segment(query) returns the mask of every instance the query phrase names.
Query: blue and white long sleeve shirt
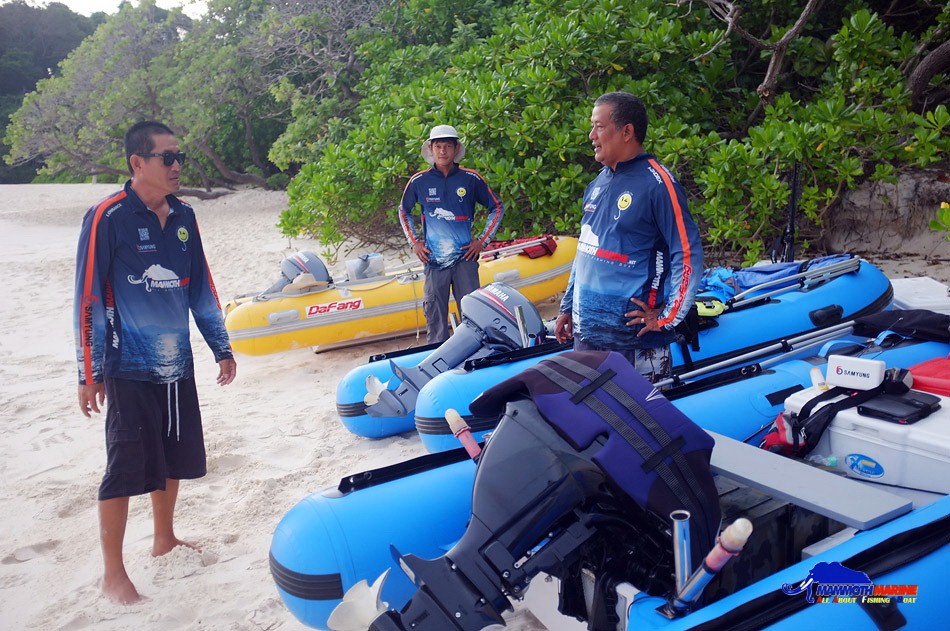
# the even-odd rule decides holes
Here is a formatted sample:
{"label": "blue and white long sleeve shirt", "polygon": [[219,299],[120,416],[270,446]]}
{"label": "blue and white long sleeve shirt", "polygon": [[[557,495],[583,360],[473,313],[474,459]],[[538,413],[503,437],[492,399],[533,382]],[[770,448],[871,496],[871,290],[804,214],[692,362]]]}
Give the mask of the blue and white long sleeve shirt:
{"label": "blue and white long sleeve shirt", "polygon": [[[615,171],[605,166],[584,194],[582,225],[576,257],[560,311],[572,314],[573,335],[598,348],[625,350],[665,346],[675,339],[673,327],[683,319],[693,303],[703,267],[703,255],[698,229],[690,214],[683,189],[666,167],[649,154],[644,153],[628,161],[619,163]],[[664,329],[637,337],[640,325],[628,326],[624,313],[640,308],[629,300],[635,296],[652,308],[665,305],[657,321]]]}
{"label": "blue and white long sleeve shirt", "polygon": [[[485,245],[492,239],[500,226],[504,213],[504,206],[479,173],[470,169],[461,168],[456,164],[447,176],[435,168],[419,172],[412,176],[404,191],[399,208],[399,221],[411,246],[423,241],[430,250],[428,266],[432,269],[445,269],[453,266],[463,257],[465,247],[472,242],[472,228],[476,202],[485,207],[489,213],[485,228],[476,240]],[[417,204],[421,209],[419,226],[412,212]]]}
{"label": "blue and white long sleeve shirt", "polygon": [[78,245],[74,317],[80,384],[101,383],[104,376],[159,383],[170,383],[193,376],[194,369],[190,335],[189,311],[217,361],[233,357],[219,302],[205,257],[193,209],[173,195],[167,197],[170,209],[164,228],[155,214],[141,200],[127,182],[123,189],[92,207],[84,217]]}

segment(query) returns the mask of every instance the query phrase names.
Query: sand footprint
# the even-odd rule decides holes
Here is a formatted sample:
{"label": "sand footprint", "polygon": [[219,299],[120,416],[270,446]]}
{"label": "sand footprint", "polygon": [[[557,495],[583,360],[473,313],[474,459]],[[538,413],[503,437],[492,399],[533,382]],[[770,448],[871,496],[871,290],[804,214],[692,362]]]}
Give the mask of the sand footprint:
{"label": "sand footprint", "polygon": [[9,565],[26,562],[42,556],[58,547],[59,541],[52,540],[47,542],[22,547],[0,560],[0,564]]}
{"label": "sand footprint", "polygon": [[184,546],[178,546],[165,555],[150,558],[150,563],[153,573],[152,584],[160,585],[172,579],[180,579],[188,577],[200,572],[203,567],[207,567],[218,563],[218,554],[206,547],[200,551]]}

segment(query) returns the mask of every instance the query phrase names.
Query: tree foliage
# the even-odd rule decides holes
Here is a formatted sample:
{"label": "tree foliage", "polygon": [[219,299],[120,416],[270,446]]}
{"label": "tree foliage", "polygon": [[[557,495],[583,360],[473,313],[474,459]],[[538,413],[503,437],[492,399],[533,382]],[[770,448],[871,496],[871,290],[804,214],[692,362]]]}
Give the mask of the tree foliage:
{"label": "tree foliage", "polygon": [[[16,0],[0,5],[0,129],[6,128],[11,114],[19,108],[25,95],[33,90],[39,80],[51,76],[59,63],[105,19],[104,14],[97,14],[89,18],[72,12],[63,4],[54,2],[43,8],[32,7],[22,0]],[[0,182],[9,183],[29,181],[35,174],[35,164],[25,164],[18,168],[0,166]],[[7,146],[0,144],[0,155],[7,153]]]}
{"label": "tree foliage", "polygon": [[45,162],[44,171],[53,175],[64,170],[84,170],[90,174],[111,174],[119,177],[127,172],[122,145],[122,133],[133,121],[145,119],[160,120],[167,117],[166,103],[160,96],[169,56],[179,36],[179,29],[187,27],[187,19],[177,12],[168,12],[147,1],[136,8],[127,3],[62,62],[59,75],[39,81],[36,91],[27,95],[21,108],[13,116],[7,131],[7,142],[11,146],[10,159],[13,163],[42,156]]}
{"label": "tree foliage", "polygon": [[[506,203],[505,237],[541,231],[576,232],[579,222],[578,199],[596,169],[586,136],[592,100],[605,91],[623,89],[642,96],[652,112],[647,147],[673,168],[688,189],[692,208],[702,225],[708,250],[714,255],[740,250],[749,261],[761,257],[768,242],[781,233],[789,192],[788,173],[796,161],[804,165],[802,209],[814,228],[804,236],[820,237],[819,226],[845,190],[866,179],[893,179],[901,169],[925,166],[947,158],[950,147],[950,118],[944,105],[917,114],[901,66],[928,38],[935,39],[949,12],[944,9],[930,31],[898,32],[879,16],[863,8],[841,9],[836,24],[800,18],[801,7],[775,8],[773,3],[755,3],[740,18],[742,32],[760,34],[751,42],[711,12],[681,5],[624,0],[567,1],[529,0],[522,4],[498,6],[475,19],[453,11],[454,3],[430,2],[433,11],[400,11],[401,33],[442,33],[442,37],[416,38],[386,34],[367,41],[360,50],[368,66],[355,90],[367,96],[352,113],[354,123],[344,139],[327,145],[319,159],[305,166],[290,187],[291,204],[281,220],[285,232],[309,231],[330,244],[355,235],[369,241],[401,238],[394,210],[409,175],[423,166],[418,149],[430,125],[449,122],[462,130],[468,149],[466,164],[482,172]],[[776,66],[769,42],[785,42],[783,60]]]}
{"label": "tree foliage", "polygon": [[187,164],[182,176],[186,181],[210,184],[248,183],[264,187],[271,167],[266,162],[266,150],[284,127],[265,116],[274,109],[268,86],[258,81],[251,58],[244,52],[247,29],[241,30],[242,11],[251,3],[224,2],[220,11],[213,2],[205,19],[196,23],[176,9],[169,11],[157,7],[153,0],[143,0],[137,7],[127,2],[62,62],[59,74],[39,82],[36,90],[28,95],[7,128],[6,141],[11,147],[7,162],[16,163],[42,157],[45,163],[43,173],[52,176],[62,172],[122,178],[127,174],[122,141],[124,132],[133,122],[146,119],[168,121],[195,160]]}
{"label": "tree foliage", "polygon": [[947,162],[950,149],[948,5],[930,0],[850,0],[844,3],[707,0],[559,0],[211,0],[207,15],[194,21],[144,0],[138,8],[126,4],[62,63],[59,75],[42,80],[15,115],[6,136],[13,162],[42,156],[50,172],[123,174],[120,135],[131,121],[146,116],[169,120],[197,160],[185,173],[193,182],[262,184],[291,176],[290,205],[279,223],[286,234],[311,233],[330,246],[353,237],[375,244],[402,240],[394,211],[409,176],[423,166],[419,147],[432,124],[449,123],[460,129],[469,148],[465,164],[480,171],[505,201],[504,238],[539,232],[574,233],[579,225],[578,199],[597,169],[587,137],[592,100],[607,90],[628,90],[643,97],[652,115],[646,148],[674,169],[685,186],[711,260],[738,252],[748,261],[758,259],[784,226],[793,164],[801,164],[801,237],[820,246],[821,227],[845,191],[869,179],[892,181],[904,170]]}

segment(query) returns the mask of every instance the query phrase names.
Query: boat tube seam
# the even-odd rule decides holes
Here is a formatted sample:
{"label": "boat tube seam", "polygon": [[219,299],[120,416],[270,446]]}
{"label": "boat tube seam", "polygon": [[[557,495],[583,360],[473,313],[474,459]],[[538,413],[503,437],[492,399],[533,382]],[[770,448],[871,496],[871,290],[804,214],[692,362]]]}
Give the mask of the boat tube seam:
{"label": "boat tube seam", "polygon": [[272,576],[278,588],[295,597],[307,600],[335,600],[342,599],[344,595],[341,575],[339,573],[318,575],[314,574],[305,574],[291,570],[278,562],[271,551],[269,557],[269,563]]}

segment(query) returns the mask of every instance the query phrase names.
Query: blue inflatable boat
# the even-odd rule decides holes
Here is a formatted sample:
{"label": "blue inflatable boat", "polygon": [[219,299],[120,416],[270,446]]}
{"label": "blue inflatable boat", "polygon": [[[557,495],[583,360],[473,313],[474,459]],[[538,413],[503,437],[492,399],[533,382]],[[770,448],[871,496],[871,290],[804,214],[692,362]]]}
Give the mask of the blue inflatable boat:
{"label": "blue inflatable boat", "polygon": [[[827,328],[886,308],[894,295],[890,283],[881,271],[869,263],[850,255],[837,255],[794,264],[785,263],[737,271],[707,270],[707,282],[701,286],[698,312],[681,327],[682,342],[673,346],[674,373],[682,373],[719,365],[763,348],[781,348],[785,340]],[[353,370],[340,381],[337,390],[337,410],[343,424],[354,434],[376,438],[417,429],[425,436],[440,436],[444,419],[416,409],[431,381],[438,379],[445,383],[451,373],[451,390],[473,395],[551,354],[568,351],[571,345],[560,345],[555,342],[541,343],[545,334],[531,329],[521,349],[497,343],[491,348],[470,348],[467,358],[454,353],[456,362],[437,371],[425,370],[431,375],[414,389],[400,407],[367,404],[370,383],[385,384],[384,390],[396,393],[405,387],[402,372],[420,366],[441,349],[429,347],[407,352],[373,356],[368,363]],[[470,325],[476,329],[484,325],[476,312]],[[425,442],[429,450],[439,450],[439,440]],[[531,313],[531,327],[535,327],[536,313]]]}
{"label": "blue inflatable boat", "polygon": [[[793,358],[766,368],[754,364],[730,374],[721,373],[676,387],[666,393],[675,409],[717,435],[713,463],[722,500],[723,480],[749,485],[742,498],[757,490],[790,503],[757,525],[770,538],[797,522],[802,529],[776,545],[795,547],[793,555],[781,554],[781,565],[756,569],[757,581],[741,583],[738,568],[716,592],[715,602],[691,604],[671,618],[661,613],[670,600],[654,590],[641,591],[627,603],[630,623],[651,628],[742,628],[743,617],[756,621],[750,629],[788,624],[791,629],[816,620],[868,623],[859,607],[831,606],[802,607],[815,594],[806,587],[821,563],[835,562],[866,575],[875,585],[904,586],[927,583],[930,598],[924,603],[922,588],[915,606],[899,607],[913,628],[925,628],[948,608],[932,587],[950,557],[950,547],[932,544],[950,539],[950,503],[938,493],[924,493],[920,509],[885,495],[863,502],[863,493],[838,483],[841,477],[748,445],[757,443],[790,396],[812,385],[813,368],[825,369],[826,355]],[[510,567],[513,552],[490,538],[475,547],[488,557],[477,562],[479,579],[466,574],[464,603],[438,601],[455,593],[453,564],[436,567],[419,559],[437,559],[455,549],[467,530],[490,522],[472,518],[473,496],[488,451],[514,462],[513,473],[499,476],[499,488],[514,487],[519,467],[543,450],[517,447],[518,440],[503,439],[501,423],[486,445],[478,468],[462,449],[435,453],[400,464],[347,477],[337,487],[311,494],[289,511],[276,528],[270,553],[271,571],[282,598],[294,616],[309,627],[326,629],[329,618],[351,588],[379,597],[390,614],[377,629],[466,629],[480,626],[404,626],[406,611],[416,611],[424,619],[438,620],[449,611],[461,611],[460,616],[496,621],[497,610],[507,607],[498,594],[518,597],[524,585],[502,577],[514,567],[530,567],[533,557],[545,572],[556,573],[559,553],[550,545],[568,546],[555,532],[576,534],[575,546],[587,536],[580,531],[618,515],[583,518],[580,526],[563,527],[561,522],[536,541],[522,532],[498,540],[519,548]],[[841,356],[884,361],[887,367],[905,367],[950,354],[950,341],[922,341],[883,334],[871,340],[864,333],[843,338],[823,351]],[[856,536],[802,561],[801,549],[841,528],[842,522],[860,530]],[[551,499],[529,523],[555,511],[561,492],[545,495]],[[902,545],[925,539],[930,546],[902,557]],[[756,478],[771,470],[777,487],[756,488]],[[770,564],[768,537],[761,551],[749,556],[758,563]],[[562,514],[579,515],[593,506],[583,502]],[[651,576],[649,567],[628,568],[632,576]],[[512,504],[495,499],[487,504],[517,511]],[[546,479],[547,474],[535,471],[524,480]],[[430,583],[448,586],[433,597]],[[400,565],[415,575],[417,585],[404,574]],[[470,589],[487,591],[472,601]],[[780,512],[786,522],[768,524]],[[803,506],[796,504],[795,493],[803,493]],[[648,545],[643,558],[658,554]],[[793,490],[786,488],[797,479],[804,481]],[[495,579],[502,586],[489,597]],[[652,394],[642,401],[667,400]],[[653,538],[669,539],[669,529]],[[789,584],[790,596],[777,591]],[[376,579],[389,570],[384,582]],[[546,548],[553,556],[540,556]]]}

